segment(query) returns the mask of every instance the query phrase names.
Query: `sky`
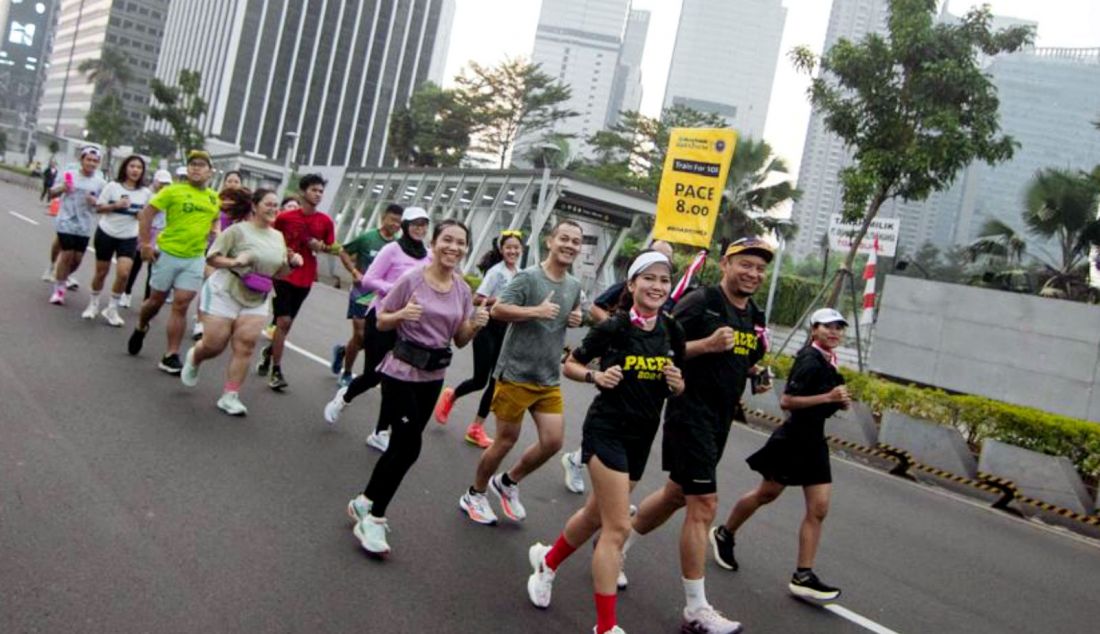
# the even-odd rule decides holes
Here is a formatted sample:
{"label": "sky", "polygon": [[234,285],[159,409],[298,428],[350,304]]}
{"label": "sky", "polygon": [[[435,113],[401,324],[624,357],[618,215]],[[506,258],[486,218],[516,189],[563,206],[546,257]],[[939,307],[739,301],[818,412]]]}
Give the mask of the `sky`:
{"label": "sky", "polygon": [[[785,54],[797,45],[806,45],[820,55],[823,46],[831,4],[831,0],[781,0],[788,10],[764,136],[778,155],[786,160],[793,175],[797,173],[810,112],[806,96],[809,79],[796,73]],[[456,9],[445,73],[445,85],[471,60],[490,66],[507,57],[531,57],[541,0],[456,0]],[[1036,45],[1041,46],[1100,47],[1100,0],[987,0],[995,14],[1037,21],[1039,25]],[[643,84],[642,114],[659,115],[675,40],[681,0],[633,0],[632,8],[652,11],[642,66]],[[947,0],[950,12],[961,15],[977,3],[972,0]],[[713,0],[718,3],[738,0]]]}

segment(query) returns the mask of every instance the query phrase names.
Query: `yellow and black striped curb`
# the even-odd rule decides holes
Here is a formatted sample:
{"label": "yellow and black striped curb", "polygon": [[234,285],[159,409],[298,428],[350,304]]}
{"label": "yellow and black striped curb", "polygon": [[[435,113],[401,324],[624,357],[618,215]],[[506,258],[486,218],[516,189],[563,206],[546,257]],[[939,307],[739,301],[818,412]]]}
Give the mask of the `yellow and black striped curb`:
{"label": "yellow and black striped curb", "polygon": [[[1090,526],[1100,526],[1100,517],[1080,514],[1072,510],[1027,496],[1022,494],[1011,480],[979,472],[977,479],[966,477],[915,461],[908,451],[879,442],[876,447],[867,447],[858,443],[826,435],[826,439],[831,445],[838,446],[865,454],[896,461],[895,467],[889,471],[890,474],[912,479],[908,471],[912,468],[939,478],[971,487],[1001,496],[991,505],[996,509],[1007,510],[1010,502],[1017,501],[1057,515],[1061,517],[1074,520]],[[758,410],[745,409],[746,413],[751,413],[758,418],[778,424],[785,422],[780,417]]]}

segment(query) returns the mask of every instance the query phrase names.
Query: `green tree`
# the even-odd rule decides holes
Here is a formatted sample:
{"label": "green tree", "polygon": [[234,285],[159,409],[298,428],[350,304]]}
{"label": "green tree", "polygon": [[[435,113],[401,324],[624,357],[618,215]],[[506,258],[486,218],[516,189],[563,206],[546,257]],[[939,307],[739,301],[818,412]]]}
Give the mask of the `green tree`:
{"label": "green tree", "polygon": [[419,87],[412,95],[407,106],[396,109],[391,116],[389,127],[388,150],[399,164],[418,167],[457,167],[465,156],[470,145],[471,131],[474,126],[473,112],[456,91],[442,89],[429,81]]}
{"label": "green tree", "polygon": [[[992,15],[988,5],[974,8],[957,24],[936,23],[937,0],[891,0],[887,39],[873,32],[856,43],[843,38],[819,59],[803,46],[791,52],[796,67],[810,74],[820,65],[820,72],[812,80],[808,95],[814,108],[823,114],[826,127],[845,141],[855,160],[838,174],[844,189],[844,210],[846,218],[864,220],[843,265],[850,270],[860,241],[883,204],[893,198],[916,202],[951,185],[959,170],[977,159],[993,165],[1011,158],[1016,142],[1010,137],[999,133],[998,101],[995,87],[980,65],[979,54],[989,56],[1018,50],[1033,39],[1032,27],[1015,27],[995,32],[991,28]],[[828,303],[834,306],[840,291],[839,278]]]}
{"label": "green tree", "polygon": [[2,161],[7,150],[7,143],[8,139],[6,131],[0,131],[0,161]]}
{"label": "green tree", "polygon": [[461,102],[473,112],[474,125],[472,130],[475,150],[492,155],[499,161],[498,166],[503,169],[509,163],[516,140],[521,136],[536,137],[541,133],[553,129],[557,123],[579,114],[563,106],[571,96],[571,89],[542,71],[540,66],[521,59],[506,59],[495,67],[486,67],[473,62],[455,79]]}
{"label": "green tree", "polygon": [[198,126],[198,120],[207,113],[208,105],[200,96],[201,80],[200,72],[181,68],[175,87],[154,78],[150,84],[153,99],[148,111],[150,118],[155,121],[167,123],[171,129],[177,152],[181,158],[191,149],[202,149],[205,144],[205,138]]}
{"label": "green tree", "polygon": [[51,160],[60,150],[60,144],[56,139],[52,139],[49,143],[47,147],[51,155]]}
{"label": "green tree", "polygon": [[1100,195],[1100,186],[1086,173],[1060,169],[1047,169],[1039,172],[1028,186],[1023,220],[1030,234],[1053,241],[1056,251],[1053,257],[1038,258],[1051,274],[1043,289],[1055,291],[1067,297],[1076,296],[1075,289],[1084,282],[1090,245],[1100,244],[1100,222],[1097,218],[1097,200]]}
{"label": "green tree", "polygon": [[772,232],[782,233],[784,239],[792,238],[795,225],[766,216],[766,212],[788,201],[794,202],[802,195],[793,182],[781,177],[789,172],[785,162],[774,154],[770,145],[765,140],[757,141],[747,137],[739,137],[732,160],[721,207],[715,230],[714,241],[719,243],[751,235],[761,235]]}
{"label": "green tree", "polygon": [[153,157],[170,157],[176,150],[176,143],[173,138],[165,134],[151,130],[146,130],[138,134],[134,146],[135,152]]}
{"label": "green tree", "polygon": [[87,139],[100,144],[105,148],[105,158],[103,169],[110,173],[112,162],[113,148],[117,146],[128,137],[131,127],[130,120],[124,108],[121,98],[114,94],[106,94],[95,101],[86,116],[85,123],[87,131]]}
{"label": "green tree", "polygon": [[81,62],[78,67],[78,71],[91,83],[95,84],[97,96],[113,95],[120,96],[123,88],[133,80],[133,72],[125,55],[116,49],[104,48],[99,59],[88,59]]}

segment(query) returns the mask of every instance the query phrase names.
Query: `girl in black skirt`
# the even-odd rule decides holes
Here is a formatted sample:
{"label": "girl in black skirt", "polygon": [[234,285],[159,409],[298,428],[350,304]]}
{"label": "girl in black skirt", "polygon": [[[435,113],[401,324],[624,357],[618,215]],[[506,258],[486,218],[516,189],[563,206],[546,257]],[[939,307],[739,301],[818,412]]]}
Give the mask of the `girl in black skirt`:
{"label": "girl in black skirt", "polygon": [[812,569],[831,495],[831,474],[828,448],[824,433],[825,420],[841,409],[849,408],[851,398],[837,369],[835,349],[842,341],[847,323],[839,312],[828,307],[814,312],[811,318],[811,343],[799,352],[792,367],[780,405],[788,414],[787,420],[771,436],[762,448],[747,459],[749,466],[763,476],[762,482],[737,502],[724,526],[712,528],[710,535],[716,561],[723,568],[737,571],[738,565],[734,555],[734,536],[739,527],[762,506],[775,500],[787,486],[803,486],[806,510],[800,529],[797,568],[788,587],[795,596],[820,601],[833,601],[840,595],[840,590],[821,582]]}

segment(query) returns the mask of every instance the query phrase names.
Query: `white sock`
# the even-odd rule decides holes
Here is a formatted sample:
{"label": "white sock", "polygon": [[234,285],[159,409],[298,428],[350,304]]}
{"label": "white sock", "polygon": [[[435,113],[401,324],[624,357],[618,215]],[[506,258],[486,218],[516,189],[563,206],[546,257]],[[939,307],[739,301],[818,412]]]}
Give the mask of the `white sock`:
{"label": "white sock", "polygon": [[694,580],[683,578],[682,580],[685,593],[686,607],[688,611],[692,611],[708,606],[705,594],[705,582],[704,578]]}
{"label": "white sock", "polygon": [[96,291],[90,291],[90,300],[89,304],[98,305],[99,301],[100,293]]}
{"label": "white sock", "polygon": [[110,297],[109,304],[110,307],[117,308],[121,295],[122,294],[112,292]]}
{"label": "white sock", "polygon": [[628,551],[634,543],[641,535],[635,531],[636,530],[631,529],[625,542],[622,549],[624,557]]}

